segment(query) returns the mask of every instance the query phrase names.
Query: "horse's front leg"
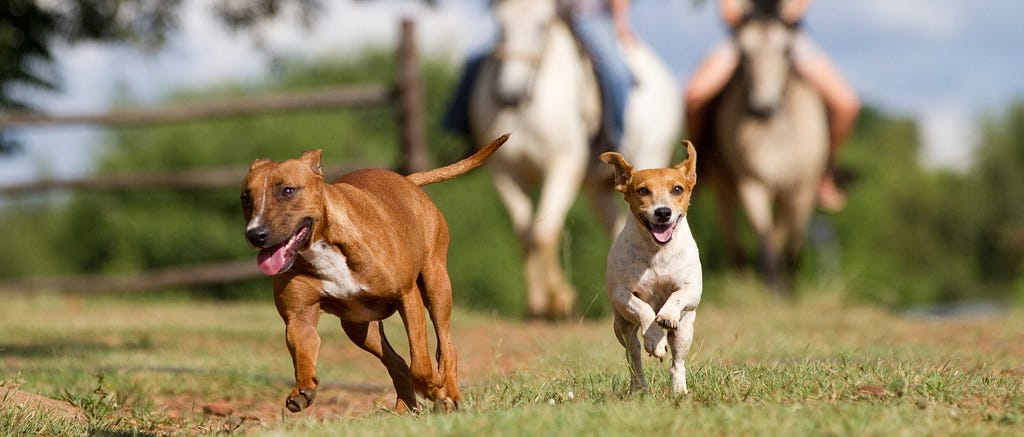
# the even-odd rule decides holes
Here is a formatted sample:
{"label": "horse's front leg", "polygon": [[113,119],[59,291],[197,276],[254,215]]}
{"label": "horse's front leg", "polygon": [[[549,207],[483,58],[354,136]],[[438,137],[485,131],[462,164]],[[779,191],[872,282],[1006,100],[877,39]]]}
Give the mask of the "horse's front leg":
{"label": "horse's front leg", "polygon": [[566,280],[559,258],[560,237],[568,214],[579,192],[587,163],[585,150],[581,153],[574,153],[567,151],[559,157],[553,157],[542,186],[537,210],[532,227],[532,239],[527,258],[528,280],[532,287],[540,287],[548,297],[548,309],[546,317],[563,318],[570,316],[574,310],[576,293],[571,284]]}

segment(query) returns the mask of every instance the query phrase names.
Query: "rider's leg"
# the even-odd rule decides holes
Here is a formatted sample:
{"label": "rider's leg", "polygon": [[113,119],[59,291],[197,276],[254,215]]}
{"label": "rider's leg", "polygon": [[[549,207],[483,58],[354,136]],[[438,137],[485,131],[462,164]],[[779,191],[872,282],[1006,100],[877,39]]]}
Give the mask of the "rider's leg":
{"label": "rider's leg", "polygon": [[845,204],[845,194],[836,186],[833,173],[840,148],[852,131],[860,110],[860,102],[855,92],[828,58],[807,36],[800,34],[795,42],[793,56],[796,70],[816,88],[823,97],[829,116],[830,150],[828,168],[819,185],[818,196],[819,203],[824,209],[832,211],[841,209]]}
{"label": "rider's leg", "polygon": [[623,133],[625,109],[628,94],[633,84],[633,77],[625,62],[617,40],[613,21],[609,15],[598,13],[580,13],[573,16],[573,28],[590,55],[598,77],[598,82],[602,95],[603,124],[613,148],[618,148]]}
{"label": "rider's leg", "polygon": [[481,66],[485,57],[485,52],[479,51],[469,56],[466,61],[459,81],[441,121],[442,127],[450,131],[468,136],[470,135],[469,119],[468,115],[472,88]]}
{"label": "rider's leg", "polygon": [[738,51],[732,41],[724,41],[716,46],[702,61],[693,74],[687,84],[684,96],[684,104],[686,115],[686,127],[687,135],[697,148],[705,147],[703,135],[706,119],[706,106],[714,97],[718,95],[728,82],[736,68],[739,61]]}

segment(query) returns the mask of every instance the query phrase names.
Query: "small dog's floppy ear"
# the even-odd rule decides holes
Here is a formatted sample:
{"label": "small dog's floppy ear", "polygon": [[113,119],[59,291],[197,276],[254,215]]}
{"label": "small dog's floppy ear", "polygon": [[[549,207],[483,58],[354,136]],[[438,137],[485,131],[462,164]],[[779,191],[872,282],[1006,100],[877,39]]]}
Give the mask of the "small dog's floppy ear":
{"label": "small dog's floppy ear", "polygon": [[322,176],[321,163],[321,149],[317,149],[304,152],[299,159],[308,165],[310,169],[314,174]]}
{"label": "small dog's floppy ear", "polygon": [[688,140],[684,140],[680,142],[686,147],[687,153],[687,158],[683,161],[677,164],[674,168],[684,171],[686,174],[688,179],[694,183],[696,182],[696,162],[697,158],[695,149],[692,143]]}
{"label": "small dog's floppy ear", "polygon": [[621,192],[625,192],[633,171],[633,167],[629,164],[621,154],[614,152],[606,152],[600,155],[600,159],[604,162],[614,167],[614,179],[615,189]]}
{"label": "small dog's floppy ear", "polygon": [[272,162],[270,159],[266,158],[260,158],[255,160],[254,160],[250,167],[250,171]]}

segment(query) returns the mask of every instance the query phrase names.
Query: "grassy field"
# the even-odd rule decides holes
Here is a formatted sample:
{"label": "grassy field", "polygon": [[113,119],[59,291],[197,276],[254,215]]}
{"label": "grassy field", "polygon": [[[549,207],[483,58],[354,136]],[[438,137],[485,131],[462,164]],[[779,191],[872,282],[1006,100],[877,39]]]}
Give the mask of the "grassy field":
{"label": "grassy field", "polygon": [[[291,363],[283,342],[283,327],[270,300],[250,302],[197,301],[172,297],[5,296],[0,314],[0,385],[71,402],[86,413],[88,424],[65,421],[26,408],[8,399],[0,399],[0,435],[161,435],[245,433],[264,435],[634,435],[670,431],[701,435],[1018,435],[1024,431],[1024,317],[1020,309],[991,317],[943,319],[904,316],[847,302],[840,293],[821,291],[792,303],[763,298],[748,285],[729,280],[709,283],[698,317],[695,343],[688,362],[690,394],[681,397],[670,394],[667,363],[646,359],[652,391],[629,394],[624,352],[613,338],[610,318],[558,324],[528,323],[457,309],[453,323],[465,403],[459,413],[390,414],[394,399],[384,368],[345,339],[336,321],[326,315],[321,321],[322,349],[318,367],[322,385],[315,406],[302,414],[285,413],[282,400],[290,389]],[[404,343],[400,326],[393,320],[389,332],[395,345]]]}

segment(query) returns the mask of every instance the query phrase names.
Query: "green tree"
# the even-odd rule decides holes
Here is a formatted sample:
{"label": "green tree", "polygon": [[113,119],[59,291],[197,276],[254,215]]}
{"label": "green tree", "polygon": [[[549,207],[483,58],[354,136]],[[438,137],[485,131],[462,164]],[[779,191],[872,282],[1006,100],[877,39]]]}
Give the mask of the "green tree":
{"label": "green tree", "polygon": [[981,142],[972,171],[978,183],[972,197],[979,199],[976,206],[984,211],[985,221],[977,247],[978,257],[982,277],[998,286],[1016,282],[1019,294],[1024,295],[1024,205],[1021,201],[1024,197],[1024,99],[1010,106],[1004,114],[988,117],[982,122]]}

